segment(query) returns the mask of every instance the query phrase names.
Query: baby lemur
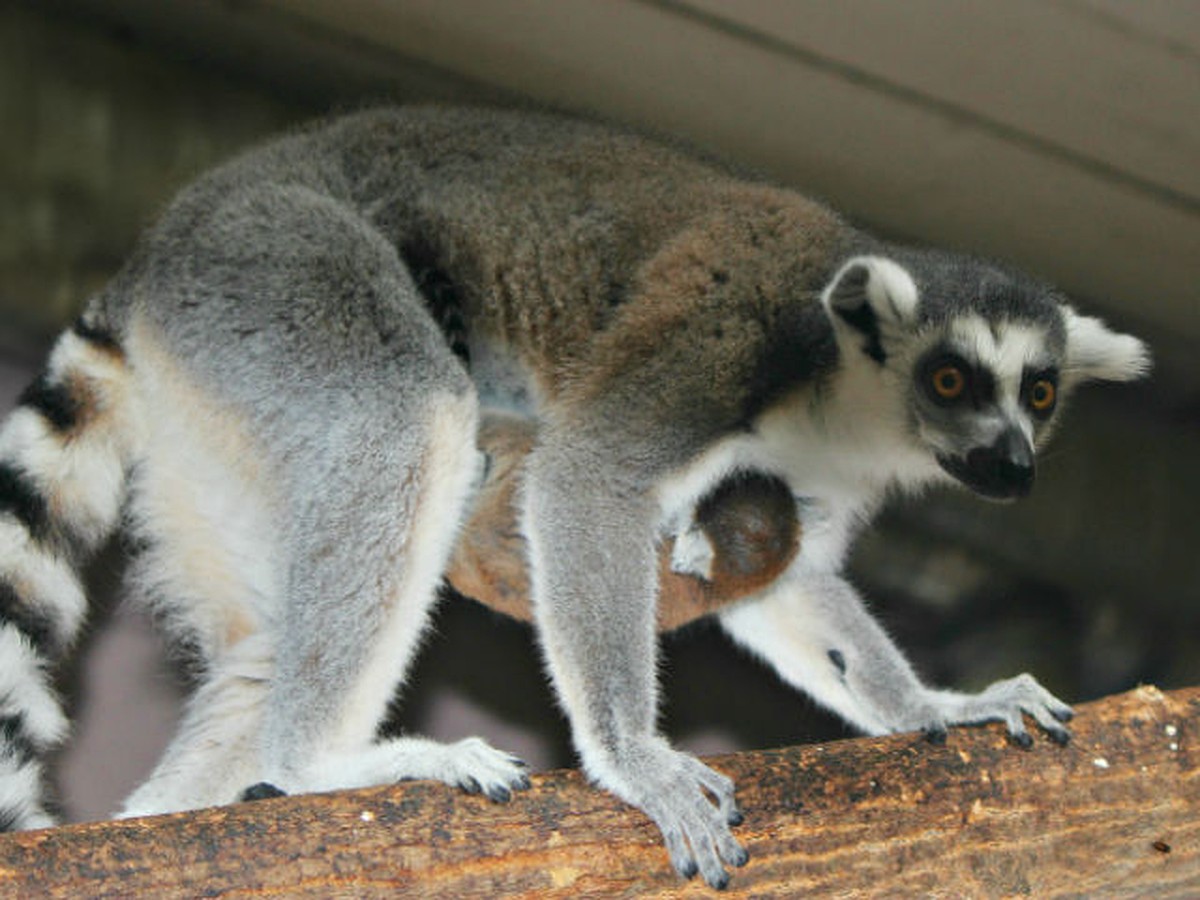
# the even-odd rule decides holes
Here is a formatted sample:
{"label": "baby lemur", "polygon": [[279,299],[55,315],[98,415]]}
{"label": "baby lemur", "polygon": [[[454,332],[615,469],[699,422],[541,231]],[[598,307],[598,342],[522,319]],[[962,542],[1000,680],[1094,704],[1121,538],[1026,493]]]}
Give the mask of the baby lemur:
{"label": "baby lemur", "polygon": [[[722,607],[765,588],[785,571],[798,552],[800,532],[795,499],[784,480],[757,471],[734,472],[719,482],[689,511],[686,530],[669,529],[658,548],[659,576],[656,610],[658,629],[668,631],[718,611]],[[493,411],[482,415],[477,436],[479,448],[488,454],[487,475],[472,501],[469,518],[459,535],[444,576],[451,589],[510,617],[527,622],[533,620],[524,542],[518,522],[517,499],[524,460],[536,442],[536,423],[526,418]]]}
{"label": "baby lemur", "polygon": [[126,816],[227,802],[259,780],[293,793],[429,777],[503,797],[528,783],[518,762],[474,738],[449,746],[414,737],[376,741],[376,726],[415,649],[484,468],[475,442],[481,410],[511,410],[537,421],[537,440],[522,465],[518,521],[538,638],[587,775],[655,820],[677,871],[719,887],[747,857],[730,830],[740,817],[731,780],[671,746],[656,730],[657,547],[672,534],[682,571],[705,572],[717,557],[696,512],[736,472],[786,483],[800,520],[799,548],[781,575],[716,613],[727,632],[800,688],[869,734],[1001,719],[1017,741],[1028,742],[1024,713],[1061,741],[1069,709],[1026,674],[969,695],[924,686],[839,573],[851,539],[889,494],[950,480],[988,498],[1018,498],[1032,489],[1036,457],[1067,394],[1086,379],[1131,380],[1149,367],[1144,345],[1072,310],[1054,289],[994,264],[877,241],[808,198],[605,126],[529,113],[424,108],[363,112],[294,133],[233,160],[184,190],[54,348],[45,369],[0,431],[0,816],[10,829],[48,825],[41,759],[67,732],[49,671],[74,643],[88,611],[76,568],[122,523],[137,548],[128,587],[204,665],[178,733],[155,772],[125,803]]}

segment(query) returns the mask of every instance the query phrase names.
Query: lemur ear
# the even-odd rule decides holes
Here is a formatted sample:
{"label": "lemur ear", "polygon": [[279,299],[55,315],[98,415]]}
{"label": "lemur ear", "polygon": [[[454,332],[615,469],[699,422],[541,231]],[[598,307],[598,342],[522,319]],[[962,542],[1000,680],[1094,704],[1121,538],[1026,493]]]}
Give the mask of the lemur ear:
{"label": "lemur ear", "polygon": [[851,259],[838,271],[824,292],[823,301],[830,312],[865,338],[862,348],[864,353],[881,365],[886,361],[886,355],[881,338],[886,331],[906,326],[914,318],[918,297],[916,285],[907,271],[893,260],[877,256],[859,256]]}
{"label": "lemur ear", "polygon": [[1075,381],[1095,380],[1126,381],[1144,377],[1151,369],[1151,357],[1147,346],[1137,338],[1111,331],[1100,319],[1078,314],[1068,306],[1063,305],[1063,311],[1067,332],[1066,361],[1063,373]]}

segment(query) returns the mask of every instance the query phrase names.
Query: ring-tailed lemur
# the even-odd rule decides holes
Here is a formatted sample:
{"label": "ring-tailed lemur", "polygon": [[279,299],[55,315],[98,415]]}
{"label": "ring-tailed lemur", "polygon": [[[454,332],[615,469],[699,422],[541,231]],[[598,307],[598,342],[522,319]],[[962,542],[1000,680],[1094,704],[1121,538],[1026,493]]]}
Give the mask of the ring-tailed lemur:
{"label": "ring-tailed lemur", "polygon": [[[719,886],[748,857],[730,831],[739,818],[731,780],[669,745],[656,729],[656,539],[732,471],[755,471],[784,479],[796,497],[803,531],[796,559],[771,586],[720,614],[726,630],[796,684],[870,734],[1001,718],[1018,741],[1028,741],[1023,712],[1060,740],[1069,709],[1026,675],[969,695],[926,688],[838,573],[851,538],[889,492],[954,480],[987,497],[1019,497],[1032,487],[1035,455],[1067,393],[1086,379],[1134,379],[1149,365],[1143,344],[1073,311],[1053,289],[990,263],[878,242],[796,192],[743,179],[628,133],[542,115],[419,108],[358,113],[269,143],[213,171],[180,195],[54,349],[46,369],[0,432],[0,807],[7,827],[44,826],[40,758],[67,730],[48,672],[76,638],[87,609],[75,568],[124,518],[138,539],[131,587],[206,664],[178,734],[154,774],[125,804],[126,815],[226,802],[259,780],[295,792],[432,776],[504,797],[527,781],[515,761],[474,739],[449,748],[416,738],[375,743],[375,727],[414,650],[480,470],[476,431],[479,405],[516,408],[538,419],[539,438],[525,463],[520,511],[540,643],[587,774],[654,818],[678,871]],[[463,331],[448,341],[438,321]]]}

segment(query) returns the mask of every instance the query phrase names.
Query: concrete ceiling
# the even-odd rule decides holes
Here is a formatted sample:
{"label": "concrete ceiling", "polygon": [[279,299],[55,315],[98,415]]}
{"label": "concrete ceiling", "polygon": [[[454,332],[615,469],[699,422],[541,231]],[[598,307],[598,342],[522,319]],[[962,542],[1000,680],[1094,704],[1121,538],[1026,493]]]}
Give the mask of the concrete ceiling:
{"label": "concrete ceiling", "polygon": [[82,4],[132,17],[257,66],[290,61],[292,77],[313,79],[316,67],[364,92],[420,82],[416,94],[457,95],[436,85],[470,86],[466,94],[505,96],[587,111],[689,139],[826,199],[849,215],[889,235],[1007,257],[1163,342],[1186,383],[1196,385],[1192,354],[1200,335],[1200,3],[1170,0],[719,0],[182,0],[88,0]]}

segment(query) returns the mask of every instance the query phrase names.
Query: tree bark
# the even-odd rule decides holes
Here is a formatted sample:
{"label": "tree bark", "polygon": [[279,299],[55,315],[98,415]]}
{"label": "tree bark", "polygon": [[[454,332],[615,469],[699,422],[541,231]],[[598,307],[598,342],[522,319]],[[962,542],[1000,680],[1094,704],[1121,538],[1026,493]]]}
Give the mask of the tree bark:
{"label": "tree bark", "polygon": [[[935,746],[912,734],[736,754],[710,761],[736,779],[746,822],[736,832],[752,854],[750,864],[734,873],[729,893],[748,896],[957,897],[1196,897],[1200,892],[1199,687],[1167,693],[1146,687],[1080,707],[1071,744],[1064,748],[1041,739],[1028,751],[1012,746],[998,726],[954,729],[946,745]],[[419,782],[335,794],[289,797],[162,817],[72,826],[0,836],[0,897],[139,897],[517,897],[698,896],[712,893],[700,883],[683,881],[671,870],[655,828],[644,816],[585,784],[575,771],[535,775],[533,789],[500,806],[435,783]]]}

